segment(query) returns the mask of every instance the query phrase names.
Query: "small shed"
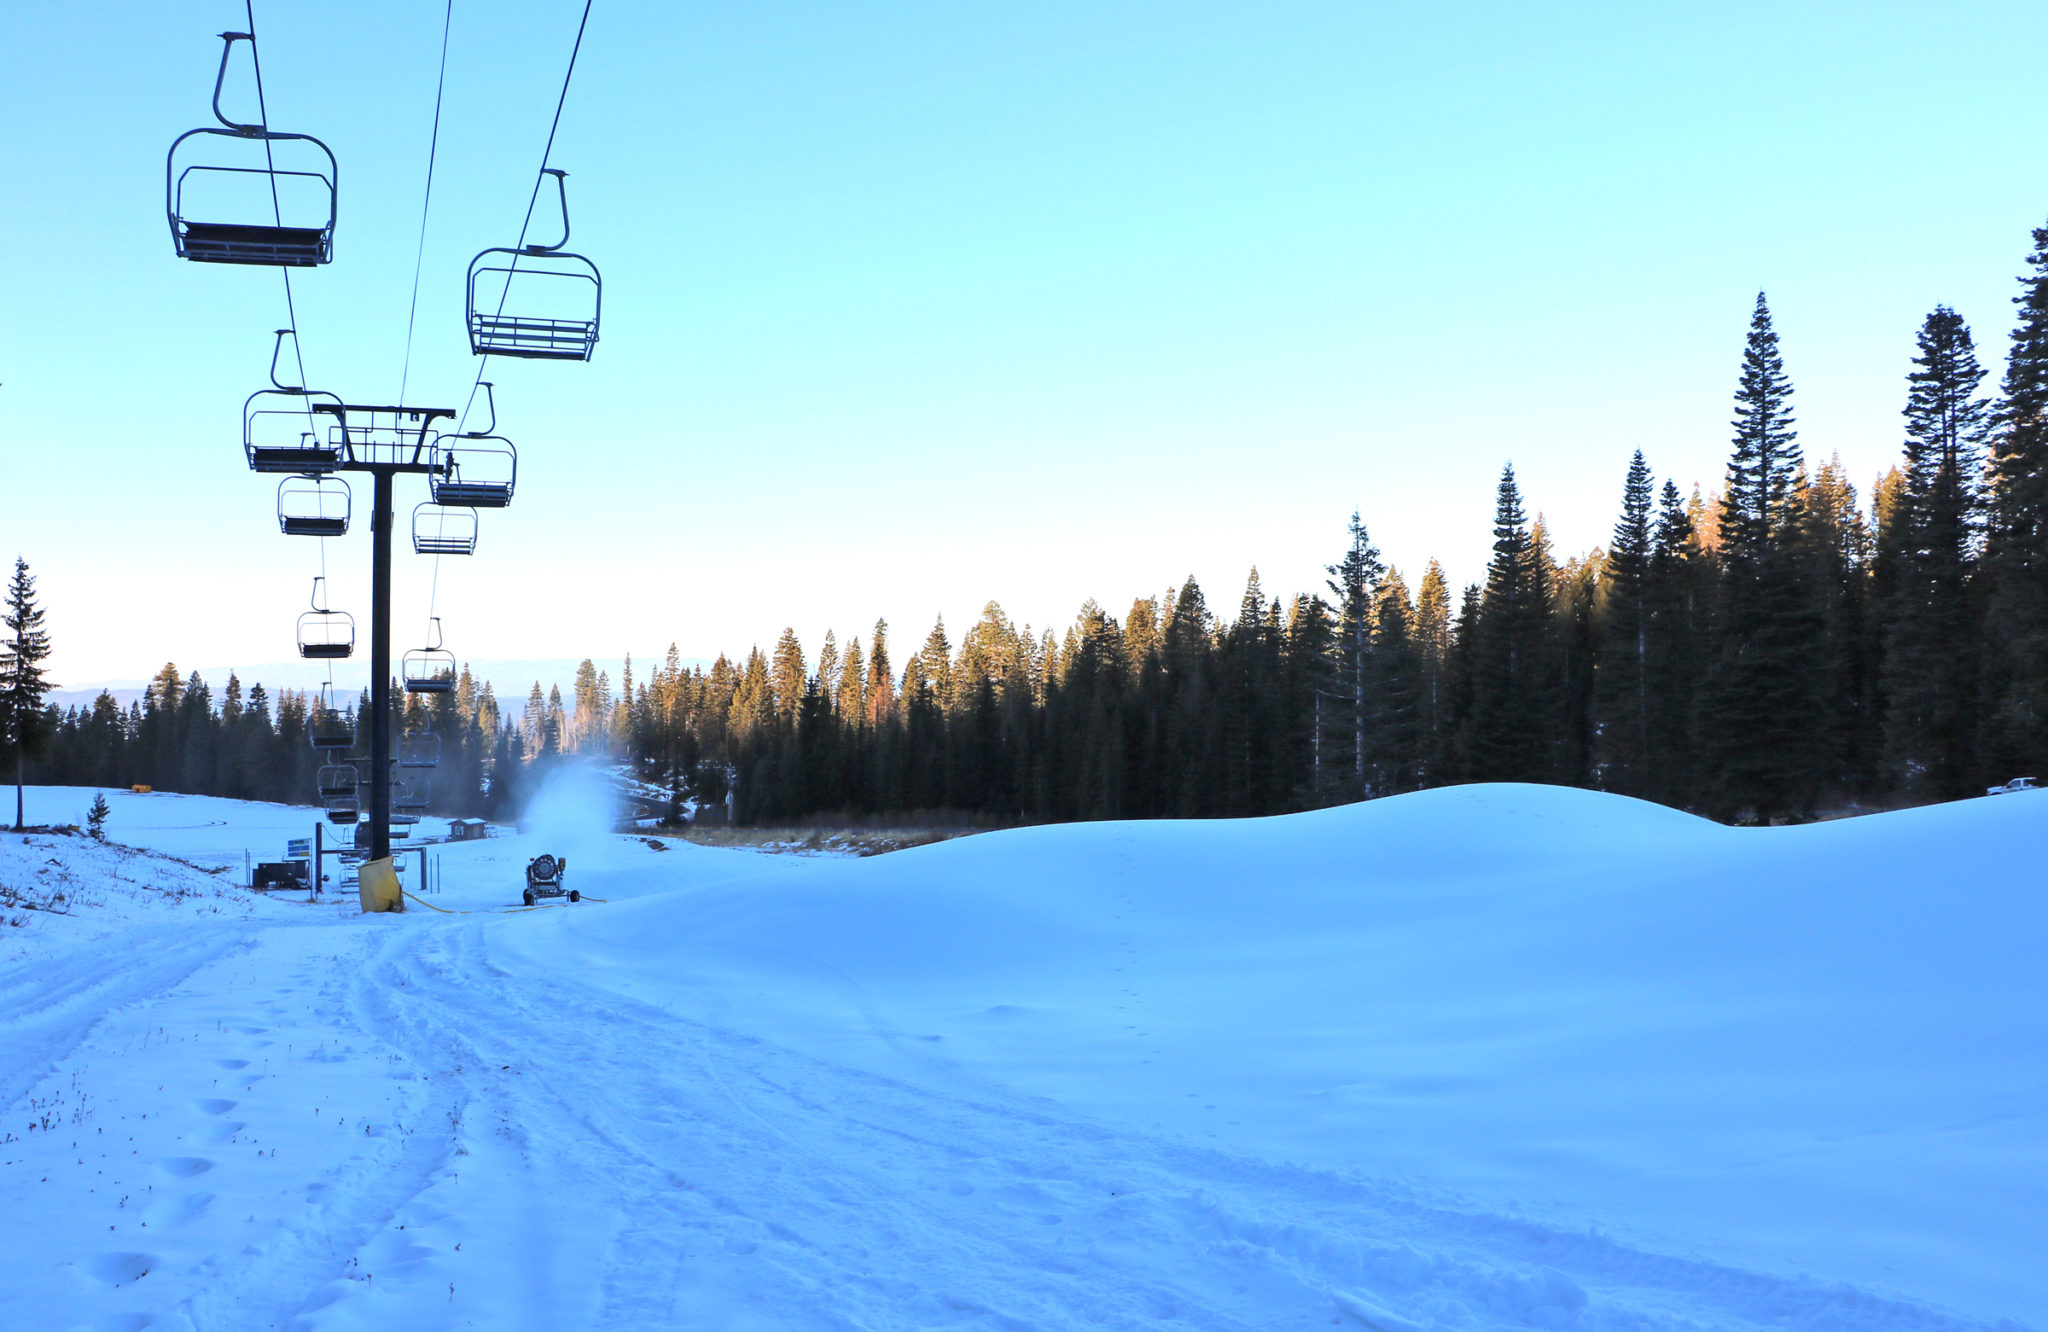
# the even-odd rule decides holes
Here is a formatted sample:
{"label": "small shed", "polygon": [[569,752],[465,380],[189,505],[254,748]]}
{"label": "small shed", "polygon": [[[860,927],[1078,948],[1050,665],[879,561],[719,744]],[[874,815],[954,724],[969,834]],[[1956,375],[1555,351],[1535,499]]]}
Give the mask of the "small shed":
{"label": "small shed", "polygon": [[448,840],[454,842],[482,840],[488,838],[488,825],[485,820],[476,818],[463,818],[450,821]]}

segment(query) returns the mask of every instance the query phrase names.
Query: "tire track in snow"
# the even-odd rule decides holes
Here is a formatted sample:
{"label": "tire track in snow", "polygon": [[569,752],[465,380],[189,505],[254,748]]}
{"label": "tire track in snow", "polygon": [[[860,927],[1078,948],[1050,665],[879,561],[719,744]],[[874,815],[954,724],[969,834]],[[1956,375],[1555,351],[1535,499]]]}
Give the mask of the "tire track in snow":
{"label": "tire track in snow", "polygon": [[416,1062],[470,1068],[471,1121],[482,1112],[512,1132],[536,1252],[561,1244],[546,1199],[580,1198],[601,1260],[563,1299],[590,1310],[590,1326],[623,1328],[750,1313],[781,1327],[1128,1327],[1273,1328],[1277,1326],[1651,1328],[1816,1326],[1946,1330],[1974,1326],[1918,1306],[1630,1249],[1604,1239],[1420,1200],[1400,1188],[1285,1166],[1090,1123],[1045,1102],[975,1087],[933,1091],[795,1053],[722,1025],[692,1020],[556,973],[498,965],[488,945],[498,922],[471,921],[418,932],[408,953],[386,952],[393,1036]]}
{"label": "tire track in snow", "polygon": [[253,946],[253,932],[244,928],[212,924],[161,927],[151,933],[151,947],[142,953],[126,948],[74,947],[59,967],[44,963],[0,982],[0,1065],[0,1105],[12,1109],[88,1039],[101,1024],[136,1004],[148,1002],[182,985],[201,969]]}

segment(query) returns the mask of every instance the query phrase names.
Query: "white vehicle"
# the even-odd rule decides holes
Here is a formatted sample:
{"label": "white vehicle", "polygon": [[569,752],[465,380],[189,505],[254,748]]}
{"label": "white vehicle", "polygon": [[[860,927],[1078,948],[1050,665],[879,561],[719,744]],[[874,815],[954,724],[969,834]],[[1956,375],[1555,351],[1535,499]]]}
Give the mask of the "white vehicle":
{"label": "white vehicle", "polygon": [[2002,785],[1987,788],[1986,795],[1995,795],[2023,791],[2041,789],[2036,778],[2030,777],[2017,777]]}

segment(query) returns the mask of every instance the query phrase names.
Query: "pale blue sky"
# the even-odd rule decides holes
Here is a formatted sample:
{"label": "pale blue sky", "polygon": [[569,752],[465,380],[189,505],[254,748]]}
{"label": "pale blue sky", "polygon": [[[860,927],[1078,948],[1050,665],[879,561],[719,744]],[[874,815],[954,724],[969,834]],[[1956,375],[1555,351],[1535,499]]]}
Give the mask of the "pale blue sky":
{"label": "pale blue sky", "polygon": [[[1316,586],[1354,505],[1412,583],[1433,554],[1462,582],[1482,570],[1494,477],[1509,458],[1567,554],[1605,538],[1631,448],[1686,485],[1719,476],[1741,340],[1757,289],[1771,293],[1809,454],[1839,451],[1861,485],[1892,460],[1913,333],[1936,301],[1956,305],[1996,364],[2030,227],[2048,217],[2038,62],[2048,18],[2042,5],[1117,5],[735,6],[597,2],[554,157],[570,176],[575,246],[604,269],[607,324],[591,365],[493,362],[504,429],[522,448],[518,502],[486,520],[477,557],[442,561],[438,604],[457,655],[494,658],[744,649],[793,623],[809,648],[888,616],[901,644],[998,598],[1016,619],[1063,625],[1089,595],[1112,610],[1194,572],[1218,609],[1233,609],[1252,563],[1273,592]],[[177,262],[162,217],[162,155],[177,132],[205,123],[220,31],[243,25],[238,4],[17,6],[0,60],[0,554],[25,553],[43,580],[65,682],[144,674],[155,664],[277,661],[319,561],[315,542],[276,534],[270,484],[240,466],[237,418],[285,314],[277,273]],[[295,278],[310,379],[357,401],[396,393],[440,31],[439,4],[272,4],[257,6],[273,127],[321,135],[342,161],[336,263]],[[472,252],[516,235],[580,6],[457,4],[410,398],[458,405],[475,370],[460,329],[461,271]],[[366,610],[366,535],[330,545],[336,605]],[[420,632],[431,563],[406,555],[398,569],[401,641]]]}

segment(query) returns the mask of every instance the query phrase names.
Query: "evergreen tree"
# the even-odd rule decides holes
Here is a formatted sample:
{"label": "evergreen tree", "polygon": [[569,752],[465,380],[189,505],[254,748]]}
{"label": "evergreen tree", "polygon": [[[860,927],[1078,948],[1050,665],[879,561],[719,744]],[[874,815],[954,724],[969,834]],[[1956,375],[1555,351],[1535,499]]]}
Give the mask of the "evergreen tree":
{"label": "evergreen tree", "polygon": [[88,810],[87,821],[88,834],[95,840],[104,840],[106,822],[111,812],[110,807],[104,798],[103,792],[96,791],[93,803]]}
{"label": "evergreen tree", "polygon": [[1766,820],[1809,813],[1821,774],[1824,732],[1814,685],[1821,663],[1821,622],[1813,591],[1802,579],[1803,511],[1797,486],[1801,465],[1790,401],[1792,391],[1765,300],[1760,293],[1751,324],[1735,397],[1734,450],[1719,511],[1722,576],[1719,645],[1704,707],[1718,809]]}
{"label": "evergreen tree", "polygon": [[1600,644],[1596,707],[1598,781],[1601,788],[1631,795],[1645,795],[1653,752],[1650,741],[1650,586],[1653,537],[1653,478],[1641,450],[1634,452],[1624,484],[1622,512],[1614,528],[1599,588],[1598,621]]}
{"label": "evergreen tree", "polygon": [[1493,549],[1486,585],[1471,632],[1471,706],[1463,749],[1469,780],[1541,782],[1552,780],[1558,768],[1559,724],[1552,601],[1542,552],[1531,536],[1511,465],[1505,466],[1498,486]]}
{"label": "evergreen tree", "polygon": [[1418,662],[1418,703],[1421,735],[1420,739],[1421,785],[1435,785],[1441,780],[1440,773],[1449,772],[1452,731],[1449,723],[1446,673],[1452,638],[1452,611],[1447,579],[1438,561],[1431,558],[1417,591],[1414,641]]}
{"label": "evergreen tree", "polygon": [[[1369,794],[1369,772],[1373,704],[1371,699],[1373,598],[1385,569],[1379,552],[1371,541],[1358,511],[1350,515],[1349,543],[1339,562],[1326,568],[1336,616],[1337,696],[1333,710],[1333,757],[1340,752],[1350,773],[1343,786],[1344,798],[1359,799]],[[1332,767],[1333,775],[1343,769]]]}
{"label": "evergreen tree", "polygon": [[2028,275],[2021,280],[2020,317],[2013,331],[1992,440],[1987,528],[1982,563],[1986,587],[1984,687],[1978,781],[1995,780],[2048,770],[2048,227],[2034,229]]}
{"label": "evergreen tree", "polygon": [[18,556],[6,596],[4,616],[0,616],[8,635],[0,644],[0,756],[13,756],[17,789],[15,829],[24,829],[23,796],[25,765],[30,758],[39,756],[50,738],[51,728],[44,710],[44,697],[53,686],[40,669],[51,650],[49,634],[43,627],[46,612],[38,605],[34,579],[25,560]]}
{"label": "evergreen tree", "polygon": [[1698,761],[1697,722],[1715,580],[1713,557],[1701,543],[1692,516],[1702,506],[1688,503],[1669,479],[1662,488],[1644,592],[1649,609],[1648,643],[1644,663],[1649,709],[1646,745],[1647,762],[1640,773],[1642,796],[1688,809],[1701,805],[1702,768]]}

